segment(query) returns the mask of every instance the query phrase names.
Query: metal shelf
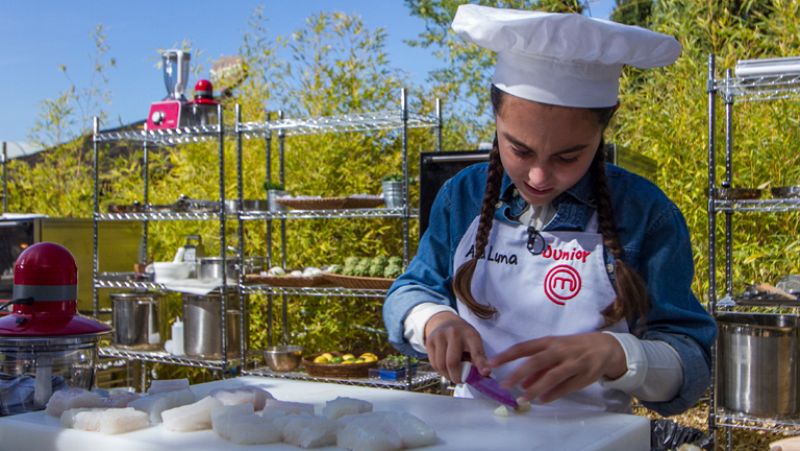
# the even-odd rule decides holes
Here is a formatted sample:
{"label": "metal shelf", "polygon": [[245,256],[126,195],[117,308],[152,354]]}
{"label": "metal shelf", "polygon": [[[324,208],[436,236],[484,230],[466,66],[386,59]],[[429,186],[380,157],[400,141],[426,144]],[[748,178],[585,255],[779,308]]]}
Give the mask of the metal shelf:
{"label": "metal shelf", "polygon": [[[354,114],[313,118],[290,118],[267,122],[252,122],[239,124],[239,130],[246,138],[261,137],[270,132],[282,133],[286,136],[331,133],[358,132],[398,129],[404,126],[402,111],[381,111],[367,114]],[[406,124],[408,128],[426,128],[439,126],[439,122],[436,116],[411,113],[407,113],[407,120]]]}
{"label": "metal shelf", "polygon": [[276,378],[317,382],[335,383],[340,384],[358,386],[362,386],[400,390],[419,390],[440,385],[441,379],[437,373],[420,371],[412,378],[410,382],[406,380],[396,381],[385,380],[373,378],[335,378],[315,377],[303,372],[279,372],[273,371],[267,367],[261,367],[251,370],[243,370],[241,375],[269,377]]}
{"label": "metal shelf", "polygon": [[242,285],[242,293],[253,294],[259,293],[261,294],[278,295],[283,294],[288,295],[321,297],[326,296],[345,297],[378,298],[384,298],[386,294],[387,290],[375,289],[357,289],[337,287],[278,287],[266,285]]}
{"label": "metal shelf", "polygon": [[800,97],[800,73],[774,74],[769,75],[725,78],[713,80],[714,88],[718,90],[727,102],[737,101],[744,102],[788,99]]}
{"label": "metal shelf", "polygon": [[734,211],[765,212],[786,212],[800,210],[800,198],[784,198],[782,199],[766,199],[744,200],[736,200],[714,199],[713,204],[715,211],[720,212]]}
{"label": "metal shelf", "polygon": [[[322,210],[290,210],[282,212],[242,212],[240,217],[244,220],[283,219],[325,219],[348,218],[402,218],[405,214],[403,208],[365,208],[361,209],[344,209]],[[418,215],[418,209],[411,209],[409,213],[413,216]]]}
{"label": "metal shelf", "polygon": [[217,139],[219,134],[219,129],[218,125],[211,125],[207,126],[199,126],[147,131],[143,130],[137,131],[101,131],[96,134],[94,140],[98,142],[130,141],[169,145],[211,141]]}
{"label": "metal shelf", "polygon": [[224,370],[230,367],[234,360],[225,361],[220,359],[206,359],[172,355],[162,351],[142,351],[124,350],[112,347],[99,347],[98,356],[105,358],[120,358],[130,360],[169,364],[198,368],[202,368],[214,370]]}
{"label": "metal shelf", "polygon": [[783,418],[764,418],[736,412],[729,411],[723,408],[718,408],[717,421],[718,425],[732,428],[754,430],[789,433],[796,434],[800,428],[800,418],[795,419]]}
{"label": "metal shelf", "polygon": [[202,220],[217,219],[222,216],[216,212],[143,212],[141,213],[98,213],[93,216],[98,221],[168,221],[193,220]]}

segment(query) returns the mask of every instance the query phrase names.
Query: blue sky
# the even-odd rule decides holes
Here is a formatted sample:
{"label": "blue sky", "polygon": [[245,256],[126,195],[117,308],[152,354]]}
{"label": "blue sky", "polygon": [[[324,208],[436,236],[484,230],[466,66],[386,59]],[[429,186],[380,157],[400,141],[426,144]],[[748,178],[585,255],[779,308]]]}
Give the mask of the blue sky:
{"label": "blue sky", "polygon": [[[5,102],[0,111],[0,141],[26,141],[44,99],[54,99],[74,83],[78,89],[90,86],[91,68],[95,51],[92,35],[98,23],[104,26],[111,55],[118,65],[107,72],[110,80],[111,105],[105,107],[116,124],[145,119],[150,103],[165,96],[161,73],[155,66],[158,48],[168,48],[187,40],[203,52],[199,59],[207,69],[218,56],[235,54],[240,45],[250,17],[258,5],[264,5],[267,29],[275,35],[285,36],[302,27],[306,17],[320,11],[339,11],[361,16],[369,30],[382,26],[388,33],[387,51],[392,65],[404,69],[415,83],[423,83],[428,72],[439,65],[429,51],[408,46],[403,40],[415,38],[424,28],[423,21],[410,15],[403,0],[233,0],[229,1],[187,0],[162,1],[146,0],[131,1],[105,0],[0,0],[0,84]],[[607,17],[615,0],[589,0],[593,17]],[[66,66],[69,80],[59,69],[60,64]],[[190,89],[196,80],[192,78],[189,83]]]}

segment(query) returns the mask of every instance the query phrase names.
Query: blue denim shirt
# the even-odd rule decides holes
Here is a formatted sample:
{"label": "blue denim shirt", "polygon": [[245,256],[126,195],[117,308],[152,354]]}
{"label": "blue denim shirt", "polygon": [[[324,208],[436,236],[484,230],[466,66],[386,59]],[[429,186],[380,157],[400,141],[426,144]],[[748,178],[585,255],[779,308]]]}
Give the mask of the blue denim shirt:
{"label": "blue denim shirt", "polygon": [[[641,177],[612,165],[606,165],[612,207],[625,262],[637,271],[646,283],[651,302],[643,333],[637,334],[641,339],[666,341],[679,353],[683,367],[683,384],[675,398],[666,402],[642,402],[645,406],[663,415],[673,415],[691,408],[708,387],[710,380],[711,347],[716,333],[715,323],[691,291],[694,270],[689,233],[682,214],[658,187]],[[404,340],[404,320],[412,308],[420,303],[433,302],[457,308],[452,288],[454,252],[470,224],[479,213],[486,183],[487,163],[471,165],[446,182],[438,193],[430,213],[429,226],[420,241],[417,254],[404,274],[398,278],[389,291],[383,306],[383,316],[391,344],[404,354],[421,356]],[[587,173],[579,182],[554,200],[555,215],[544,229],[548,231],[583,230],[595,210],[593,199],[591,173]],[[509,177],[505,174],[501,189],[501,202],[496,210],[495,219],[515,224],[527,205],[523,198],[517,195]],[[614,258],[606,251],[605,258],[610,265]],[[637,324],[630,324],[630,330],[636,330]],[[613,280],[613,272],[608,275]]]}

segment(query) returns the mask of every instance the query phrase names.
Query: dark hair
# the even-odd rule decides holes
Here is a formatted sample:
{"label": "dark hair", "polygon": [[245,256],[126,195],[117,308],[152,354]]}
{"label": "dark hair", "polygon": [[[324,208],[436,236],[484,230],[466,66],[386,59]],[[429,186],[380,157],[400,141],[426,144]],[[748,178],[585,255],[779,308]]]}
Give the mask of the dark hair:
{"label": "dark hair", "polygon": [[[603,310],[604,327],[612,325],[624,318],[630,321],[643,319],[649,308],[649,300],[644,279],[623,261],[624,253],[618,237],[609,194],[605,166],[605,147],[602,138],[590,168],[593,174],[594,194],[598,216],[598,226],[603,239],[603,246],[613,255],[615,263],[616,299]],[[503,171],[496,134],[490,153],[486,187],[481,209],[478,229],[476,233],[474,256],[459,267],[454,277],[453,288],[455,293],[468,307],[473,313],[482,318],[489,318],[497,313],[496,309],[490,305],[480,303],[472,296],[471,283],[478,259],[485,251],[496,205],[499,199]],[[616,107],[589,109],[596,114],[601,127],[604,131],[616,109]],[[495,115],[499,113],[505,94],[493,85],[491,91],[491,100]],[[640,321],[641,328],[645,321]]]}

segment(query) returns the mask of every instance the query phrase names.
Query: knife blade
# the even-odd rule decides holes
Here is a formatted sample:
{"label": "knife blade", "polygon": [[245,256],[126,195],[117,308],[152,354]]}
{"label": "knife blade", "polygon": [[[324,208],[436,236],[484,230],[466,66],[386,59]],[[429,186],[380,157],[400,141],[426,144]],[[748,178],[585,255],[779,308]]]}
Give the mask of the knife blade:
{"label": "knife blade", "polygon": [[518,408],[518,404],[514,396],[507,390],[499,385],[498,381],[488,376],[482,376],[476,367],[469,362],[462,362],[462,381],[479,392],[496,401],[516,409]]}

